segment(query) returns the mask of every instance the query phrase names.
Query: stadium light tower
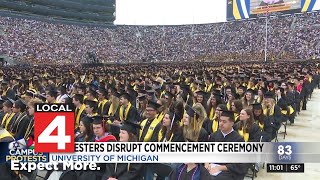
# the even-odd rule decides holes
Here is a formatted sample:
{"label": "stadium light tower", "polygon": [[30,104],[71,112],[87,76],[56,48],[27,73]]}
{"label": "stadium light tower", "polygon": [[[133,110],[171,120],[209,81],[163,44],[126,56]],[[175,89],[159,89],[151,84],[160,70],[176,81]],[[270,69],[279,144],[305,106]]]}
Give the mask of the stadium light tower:
{"label": "stadium light tower", "polygon": [[265,51],[264,56],[264,60],[266,63],[267,59],[267,52],[268,38],[268,22],[269,8],[269,3],[267,6],[266,20],[265,29],[266,33],[265,31],[265,48],[264,53]]}

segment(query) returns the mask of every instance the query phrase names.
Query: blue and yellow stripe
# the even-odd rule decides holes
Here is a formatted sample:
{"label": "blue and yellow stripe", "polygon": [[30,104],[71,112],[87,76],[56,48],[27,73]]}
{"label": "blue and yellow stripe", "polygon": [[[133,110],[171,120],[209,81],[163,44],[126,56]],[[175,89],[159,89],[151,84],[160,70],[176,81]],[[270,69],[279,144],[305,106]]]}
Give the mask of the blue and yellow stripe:
{"label": "blue and yellow stripe", "polygon": [[233,0],[232,3],[232,10],[234,19],[239,20],[249,18],[250,8],[250,0]]}
{"label": "blue and yellow stripe", "polygon": [[302,0],[301,3],[301,12],[308,12],[313,11],[314,6],[317,0]]}

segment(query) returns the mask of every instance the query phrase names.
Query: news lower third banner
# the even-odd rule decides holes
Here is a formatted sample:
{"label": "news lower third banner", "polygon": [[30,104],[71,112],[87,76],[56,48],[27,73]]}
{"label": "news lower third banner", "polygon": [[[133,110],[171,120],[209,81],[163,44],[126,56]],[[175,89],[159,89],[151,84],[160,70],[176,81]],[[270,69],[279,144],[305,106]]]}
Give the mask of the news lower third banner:
{"label": "news lower third banner", "polygon": [[90,143],[75,143],[75,152],[71,153],[46,153],[36,152],[32,149],[22,149],[18,146],[12,143],[0,143],[0,162],[8,162],[39,163],[64,163],[68,162],[77,163],[129,163],[203,163],[207,162],[222,163],[254,163],[258,162],[275,163],[320,163],[320,143],[293,143],[289,142],[277,143],[229,143],[207,142],[189,142],[173,143],[163,142],[155,143],[133,142],[124,143],[122,142],[117,142],[99,143],[94,142]]}

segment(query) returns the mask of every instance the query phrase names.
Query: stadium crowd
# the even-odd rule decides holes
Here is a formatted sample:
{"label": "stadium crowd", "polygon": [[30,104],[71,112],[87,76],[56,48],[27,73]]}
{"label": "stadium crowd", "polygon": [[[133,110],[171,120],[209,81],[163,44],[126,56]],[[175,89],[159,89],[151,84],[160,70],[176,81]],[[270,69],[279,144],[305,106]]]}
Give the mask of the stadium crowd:
{"label": "stadium crowd", "polygon": [[[1,77],[1,97],[0,101],[1,109],[0,118],[1,128],[0,141],[11,141],[16,140],[28,148],[33,148],[34,103],[73,103],[75,107],[75,142],[108,142],[112,141],[131,142],[209,142],[264,142],[277,141],[280,127],[294,124],[295,118],[301,110],[306,110],[306,105],[312,94],[314,88],[319,88],[320,67],[317,61],[311,60],[302,62],[254,63],[242,63],[238,62],[228,63],[219,62],[213,63],[196,62],[190,63],[144,64],[115,65],[94,67],[41,65],[35,66],[12,66],[4,67],[0,73]],[[108,179],[138,179],[153,180],[156,174],[158,180],[168,178],[173,180],[184,179],[197,179],[201,180],[218,179],[244,179],[249,169],[255,172],[257,167],[250,164],[239,164],[235,163],[221,164],[217,167],[210,164],[187,163],[183,164],[150,164],[146,167],[142,164],[125,163],[120,165],[109,164],[101,165],[101,171],[64,171],[57,176],[56,172],[48,171],[46,178],[53,176],[57,179]],[[1,176],[10,179],[14,179],[18,176],[26,176],[33,180],[37,172],[28,173],[23,171],[10,171],[10,164],[0,164]]]}
{"label": "stadium crowd", "polygon": [[[82,26],[59,24],[53,24],[45,22],[7,17],[0,17],[1,30],[0,45],[0,54],[8,56],[31,63],[52,63],[56,64],[71,63],[81,63],[87,61],[87,52],[94,52],[101,62],[139,62],[144,60],[175,61],[200,59],[203,60],[240,60],[245,61],[256,60],[260,60],[264,58],[265,41],[265,19],[262,18],[253,20],[201,25],[163,26],[117,26],[114,28],[105,29],[100,27],[92,28]],[[267,55],[268,59],[306,59],[319,58],[319,12],[296,15],[292,15],[281,17],[268,17],[268,32]]]}
{"label": "stadium crowd", "polygon": [[[31,63],[27,65],[4,66],[0,71],[0,142],[18,142],[26,148],[34,148],[34,104],[39,103],[69,103],[75,106],[74,130],[76,142],[266,142],[277,141],[280,127],[294,124],[299,112],[307,109],[307,103],[312,97],[313,90],[320,87],[320,68],[318,60],[305,60],[319,58],[319,32],[317,28],[319,12],[307,14],[268,18],[268,59],[302,59],[307,61],[259,62],[255,61],[263,59],[265,44],[265,19],[202,25],[164,26],[118,26],[109,29],[50,23],[9,17],[0,17],[0,54]],[[48,171],[45,178],[62,179],[118,179],[153,180],[156,176],[158,180],[168,179],[173,180],[185,179],[200,180],[244,179],[248,171],[258,171],[257,166],[252,164],[226,163],[217,165],[213,162],[208,163],[154,164],[147,165],[130,163],[98,165],[102,168],[97,171],[64,171],[57,175],[56,171]],[[0,178],[15,179],[26,177],[33,180],[38,172],[11,171],[9,163],[0,163]],[[152,63],[115,64],[106,66],[79,66],[87,61],[88,52],[93,52],[101,62],[138,62],[146,60],[172,61],[174,62]],[[216,60],[213,62],[179,62],[180,60]]]}

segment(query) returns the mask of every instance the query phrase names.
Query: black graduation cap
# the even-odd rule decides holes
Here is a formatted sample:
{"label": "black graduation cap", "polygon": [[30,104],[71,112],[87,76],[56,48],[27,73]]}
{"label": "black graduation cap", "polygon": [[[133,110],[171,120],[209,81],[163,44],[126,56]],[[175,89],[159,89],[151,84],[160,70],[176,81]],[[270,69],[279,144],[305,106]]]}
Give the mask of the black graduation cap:
{"label": "black graduation cap", "polygon": [[[11,106],[12,107],[15,101],[12,99],[8,98],[7,97],[5,102],[9,104],[9,106]],[[5,100],[5,98],[1,98],[4,100]]]}
{"label": "black graduation cap", "polygon": [[14,102],[15,106],[19,108],[23,111],[25,110],[27,106],[26,102],[19,98],[19,99]]}
{"label": "black graduation cap", "polygon": [[225,110],[221,110],[222,112],[221,111],[221,116],[229,117],[232,121],[235,121],[234,116],[234,112],[233,111]]}
{"label": "black graduation cap", "polygon": [[36,93],[30,90],[27,90],[25,94],[26,96],[33,97],[34,98]]}
{"label": "black graduation cap", "polygon": [[207,93],[203,91],[202,92],[201,90],[196,92],[197,94],[198,95],[203,95],[201,96],[206,97]]}
{"label": "black graduation cap", "polygon": [[147,95],[152,96],[153,96],[156,91],[151,89],[152,90],[147,90],[146,93]]}
{"label": "black graduation cap", "polygon": [[147,105],[147,107],[150,107],[156,110],[160,107],[162,106],[156,102],[152,101],[149,101]]}
{"label": "black graduation cap", "polygon": [[262,109],[262,107],[261,103],[253,103],[255,104],[251,104],[253,108],[253,110],[258,110]]}
{"label": "black graduation cap", "polygon": [[95,116],[93,116],[92,119],[93,119],[92,124],[102,124],[103,128],[105,124],[105,120],[103,116],[99,115]]}
{"label": "black graduation cap", "polygon": [[44,102],[46,101],[46,96],[42,94],[38,94],[37,97]]}
{"label": "black graduation cap", "polygon": [[264,94],[264,98],[274,98],[274,94],[271,92],[267,92]]}
{"label": "black graduation cap", "polygon": [[139,101],[144,101],[146,99],[146,95],[145,94],[141,94],[143,95],[138,96]]}
{"label": "black graduation cap", "polygon": [[191,117],[189,118],[194,118],[195,117],[197,119],[201,116],[191,107],[187,105],[186,107],[187,111],[185,112]]}
{"label": "black graduation cap", "polygon": [[127,93],[126,92],[122,93],[120,97],[122,97],[130,101],[131,100],[131,96]]}
{"label": "black graduation cap", "polygon": [[127,120],[123,122],[125,123],[119,128],[122,130],[124,130],[135,135],[138,135],[139,131],[141,128],[142,127],[138,124],[132,122],[128,120]]}
{"label": "black graduation cap", "polygon": [[80,121],[81,121],[85,124],[89,124],[93,123],[93,118],[88,116],[85,116],[81,118]]}

